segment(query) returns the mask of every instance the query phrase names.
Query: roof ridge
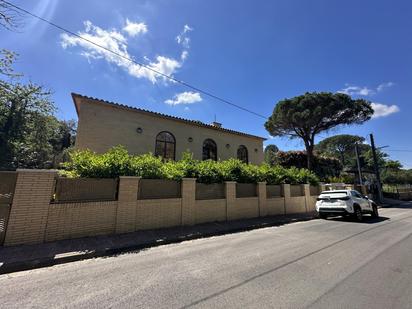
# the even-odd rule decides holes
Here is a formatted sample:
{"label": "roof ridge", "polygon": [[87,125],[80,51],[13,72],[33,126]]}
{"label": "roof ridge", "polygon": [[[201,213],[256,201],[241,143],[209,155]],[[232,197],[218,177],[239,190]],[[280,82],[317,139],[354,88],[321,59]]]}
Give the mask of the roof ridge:
{"label": "roof ridge", "polygon": [[[123,104],[101,99],[93,97],[87,96],[72,92],[71,94],[73,99],[77,97],[86,99],[101,102],[99,103],[109,104],[116,107],[119,107],[151,114],[162,117],[183,122],[190,123],[190,124],[204,127],[225,132],[239,135],[244,136],[266,140],[266,138],[242,132],[215,126],[202,122],[198,120],[193,120],[180,117],[176,116],[169,115],[158,112],[147,110],[142,108],[134,107]],[[78,114],[77,106],[75,103],[77,112]]]}

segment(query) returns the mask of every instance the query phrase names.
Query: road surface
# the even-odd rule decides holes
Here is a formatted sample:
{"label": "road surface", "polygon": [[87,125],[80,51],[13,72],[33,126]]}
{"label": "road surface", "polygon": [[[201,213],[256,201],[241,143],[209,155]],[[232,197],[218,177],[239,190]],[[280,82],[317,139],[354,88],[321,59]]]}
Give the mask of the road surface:
{"label": "road surface", "polygon": [[310,308],[412,308],[412,203],[398,207],[379,210],[382,217],[377,221],[368,218],[363,224],[340,219],[316,220],[179,243],[111,257],[94,259],[0,276],[0,308],[64,308],[68,307],[85,308]]}

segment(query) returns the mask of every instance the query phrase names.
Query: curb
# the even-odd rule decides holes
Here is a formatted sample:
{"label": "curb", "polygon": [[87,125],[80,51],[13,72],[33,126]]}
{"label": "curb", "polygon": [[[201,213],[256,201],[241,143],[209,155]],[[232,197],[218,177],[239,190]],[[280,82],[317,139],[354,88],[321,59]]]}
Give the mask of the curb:
{"label": "curb", "polygon": [[309,214],[308,216],[283,218],[283,220],[279,220],[265,224],[254,224],[232,228],[222,228],[224,229],[209,232],[189,235],[184,237],[180,236],[171,237],[170,239],[149,241],[148,242],[112,248],[90,252],[69,254],[57,258],[47,257],[23,261],[7,263],[7,264],[0,265],[0,275],[21,271],[36,269],[83,260],[101,257],[118,255],[124,253],[171,244],[179,243],[192,240],[237,233],[286,224],[297,222],[309,221],[317,217],[313,214]]}

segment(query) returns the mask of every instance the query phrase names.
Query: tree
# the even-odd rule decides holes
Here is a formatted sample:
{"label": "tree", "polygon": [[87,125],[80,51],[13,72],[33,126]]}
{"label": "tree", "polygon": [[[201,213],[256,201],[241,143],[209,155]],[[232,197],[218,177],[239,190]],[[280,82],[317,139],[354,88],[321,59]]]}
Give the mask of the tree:
{"label": "tree", "polygon": [[385,163],[385,169],[389,169],[395,171],[399,171],[403,167],[401,163],[397,160],[387,160]]}
{"label": "tree", "polygon": [[313,167],[313,154],[315,143],[315,138],[317,134],[328,131],[341,125],[360,124],[370,119],[373,114],[373,110],[370,102],[362,99],[353,99],[349,96],[345,94],[324,92],[318,93],[309,93],[289,99],[282,100],[277,103],[272,114],[265,124],[265,127],[272,136],[287,136],[291,138],[299,138],[303,140],[307,154],[307,166],[311,171]]}
{"label": "tree", "polygon": [[[334,158],[320,156],[318,155],[314,155],[313,162],[313,172],[321,179],[326,181],[329,177],[335,177],[339,176],[342,170],[342,166],[339,160]],[[280,151],[276,153],[275,161],[277,165],[288,168],[292,167],[301,168],[305,168],[307,164],[307,153],[303,151],[288,151],[286,152]]]}
{"label": "tree", "polygon": [[6,49],[1,49],[0,52],[0,75],[2,75],[6,77],[17,77],[21,75],[19,74],[14,72],[12,65],[18,55],[14,52],[10,51]]}
{"label": "tree", "polygon": [[[0,80],[0,168],[7,169],[20,167],[33,168],[46,168],[56,165],[56,160],[66,147],[70,147],[72,143],[75,126],[75,122],[64,122],[58,120],[53,114],[55,110],[54,104],[51,98],[51,93],[43,87],[30,82],[26,84],[20,82]],[[0,68],[6,68],[7,74],[1,74],[15,77],[10,62],[0,62]]]}
{"label": "tree", "polygon": [[1,26],[9,30],[13,30],[17,28],[21,25],[21,14],[16,8],[2,0],[0,0],[0,26]]}
{"label": "tree", "polygon": [[276,161],[276,153],[279,152],[279,148],[275,145],[273,144],[269,144],[271,145],[266,146],[264,153],[265,157],[265,162],[272,166],[275,165]]}
{"label": "tree", "polygon": [[348,160],[347,159],[355,157],[355,144],[362,143],[366,140],[363,137],[354,135],[342,134],[344,135],[336,135],[325,139],[318,143],[315,147],[315,151],[320,154],[334,157],[339,159],[342,165],[342,166],[346,166]]}

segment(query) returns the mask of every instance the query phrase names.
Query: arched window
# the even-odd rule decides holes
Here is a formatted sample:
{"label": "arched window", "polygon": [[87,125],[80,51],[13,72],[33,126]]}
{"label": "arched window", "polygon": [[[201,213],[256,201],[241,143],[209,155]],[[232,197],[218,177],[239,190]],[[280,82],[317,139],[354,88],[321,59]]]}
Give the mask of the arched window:
{"label": "arched window", "polygon": [[215,142],[211,139],[206,139],[203,143],[203,152],[202,159],[205,160],[211,159],[212,160],[217,161],[217,146]]}
{"label": "arched window", "polygon": [[175,137],[169,132],[163,131],[158,134],[156,138],[155,152],[155,156],[159,156],[165,159],[170,159],[175,160]]}
{"label": "arched window", "polygon": [[238,147],[237,154],[237,158],[243,162],[246,163],[248,163],[248,152],[247,148],[243,145],[241,145]]}

